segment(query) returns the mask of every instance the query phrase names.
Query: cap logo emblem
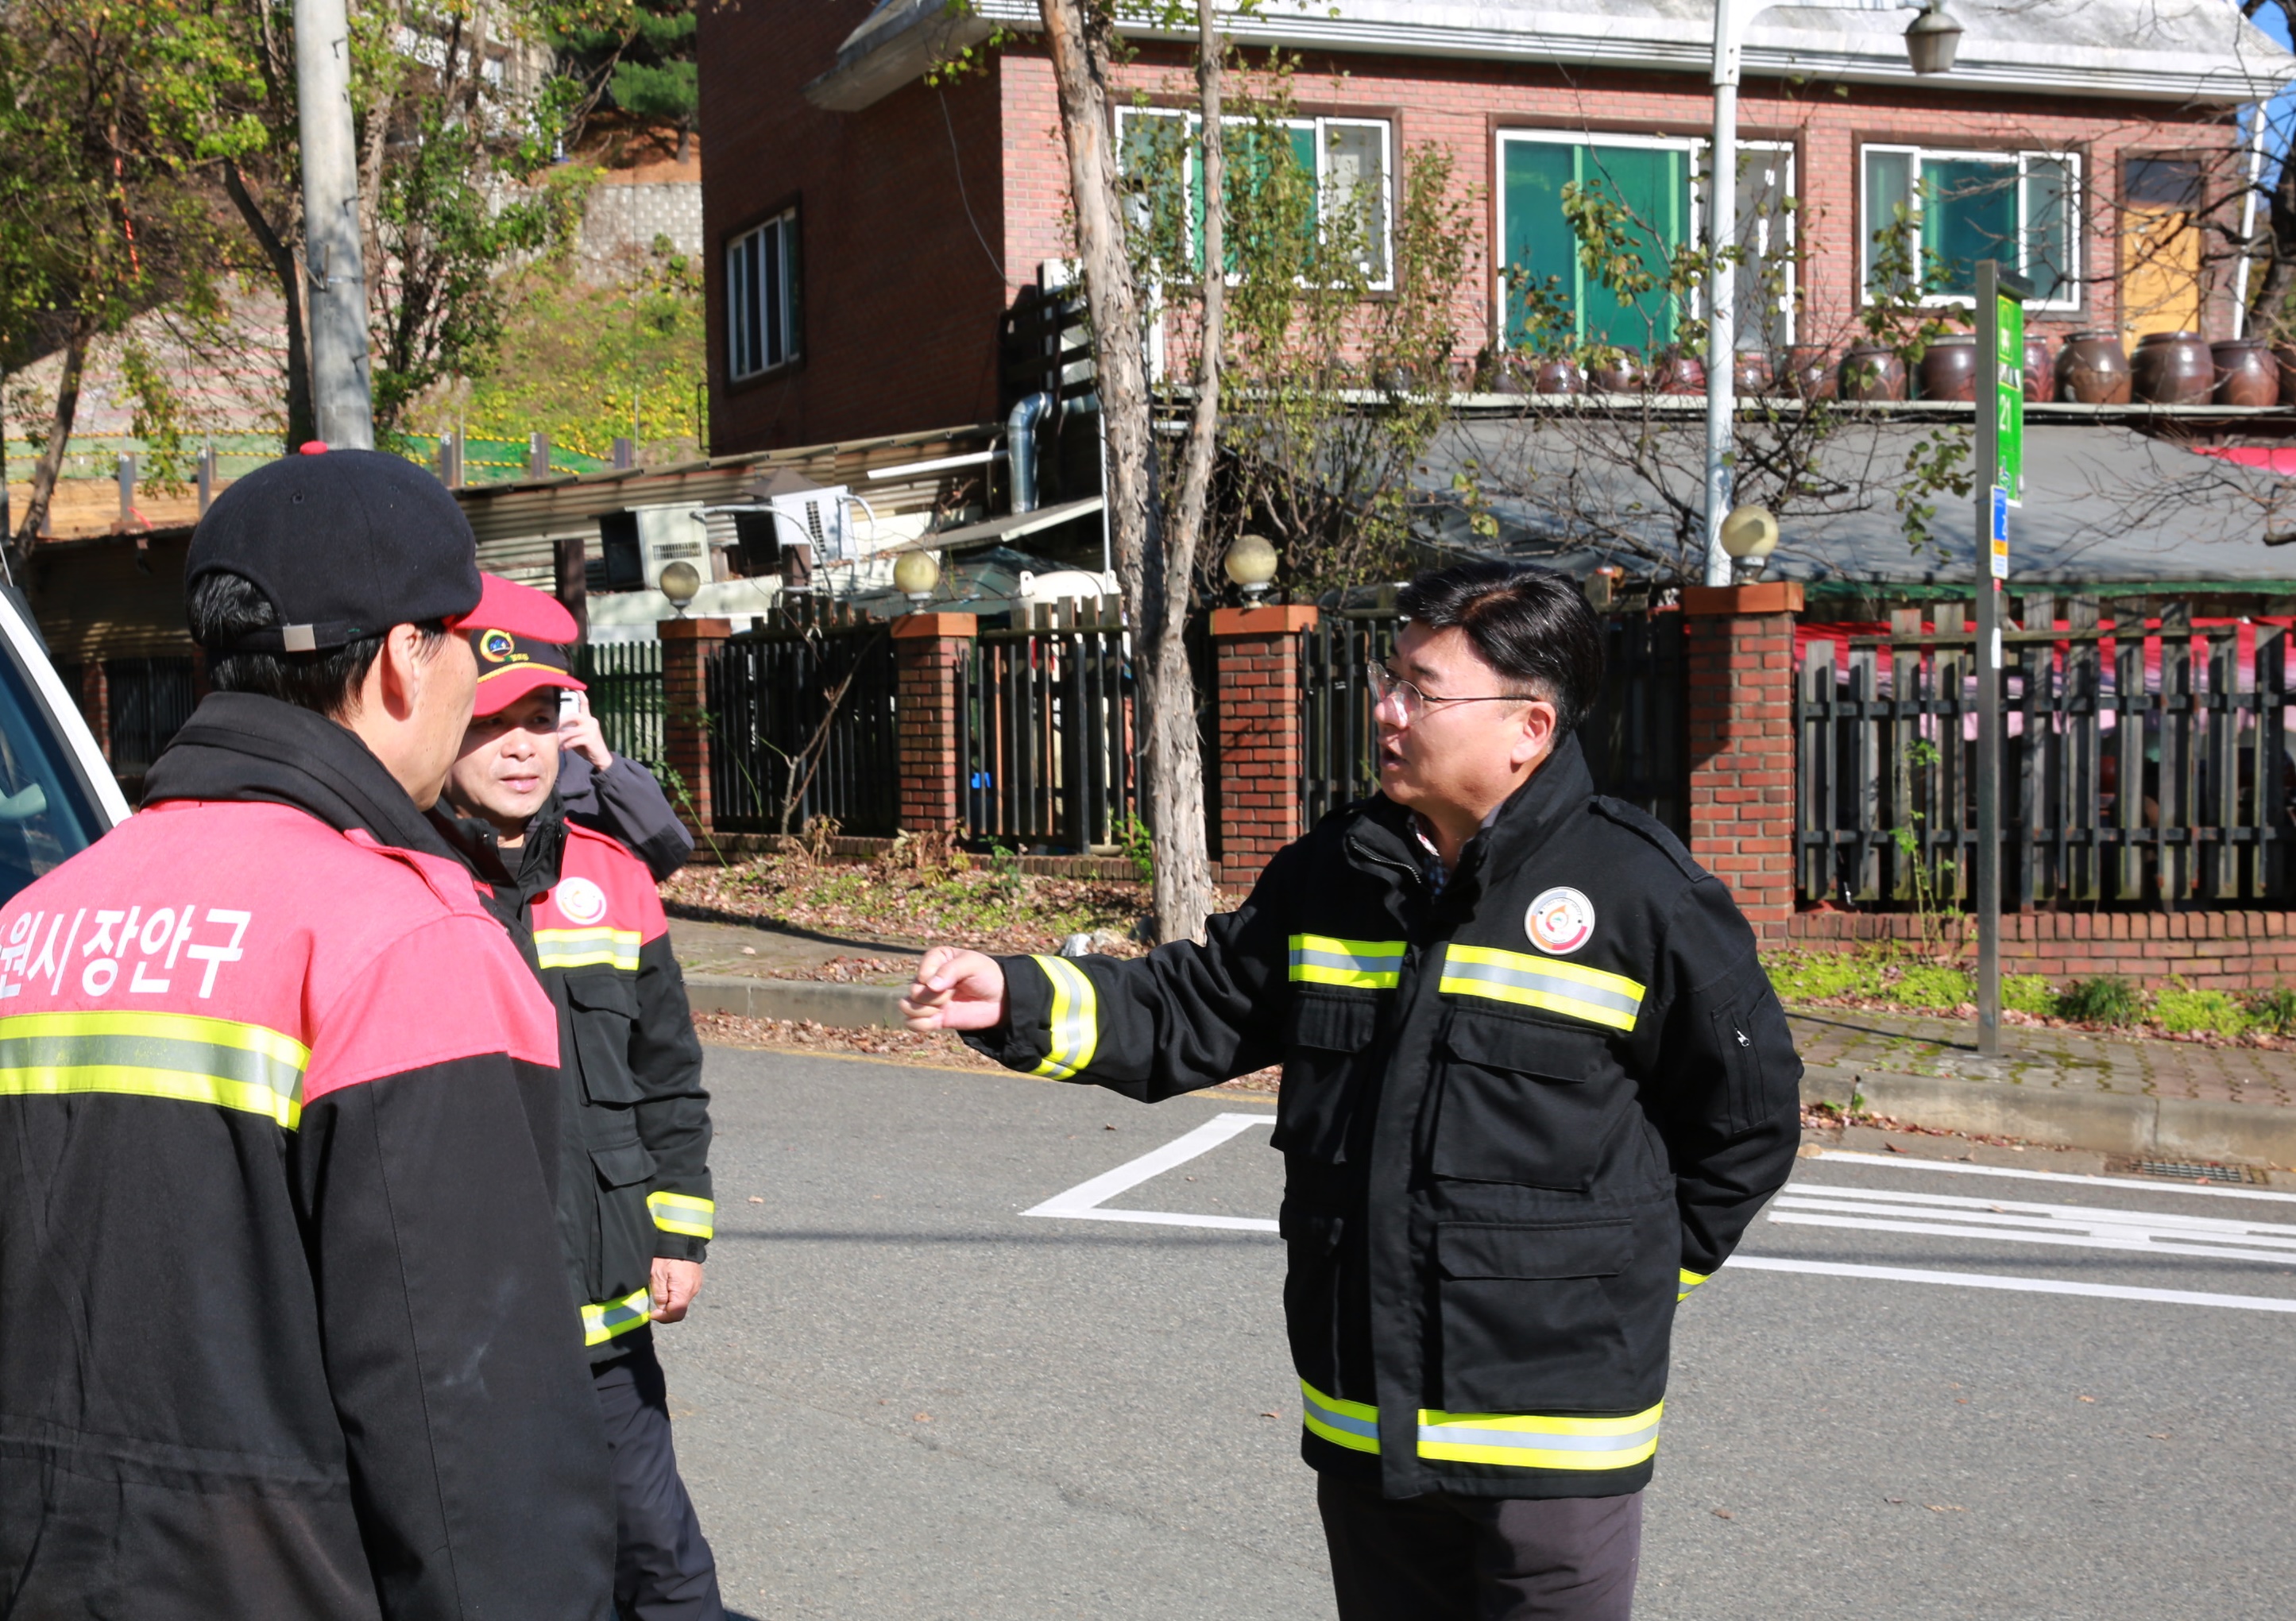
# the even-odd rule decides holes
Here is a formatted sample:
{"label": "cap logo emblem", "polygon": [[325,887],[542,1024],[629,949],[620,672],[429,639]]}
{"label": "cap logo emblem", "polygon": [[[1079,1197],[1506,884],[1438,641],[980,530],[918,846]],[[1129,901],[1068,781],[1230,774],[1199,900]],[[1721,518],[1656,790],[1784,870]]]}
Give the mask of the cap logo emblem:
{"label": "cap logo emblem", "polygon": [[1540,893],[1529,907],[1524,926],[1530,941],[1544,951],[1556,955],[1569,955],[1581,949],[1593,935],[1595,919],[1595,911],[1587,895],[1574,888],[1557,885]]}
{"label": "cap logo emblem", "polygon": [[497,629],[488,629],[481,632],[478,639],[478,650],[481,657],[492,663],[502,663],[512,656],[515,648],[515,640],[509,633]]}
{"label": "cap logo emblem", "polygon": [[607,898],[596,883],[584,877],[566,877],[556,888],[553,898],[557,909],[570,921],[578,926],[595,925],[606,916]]}

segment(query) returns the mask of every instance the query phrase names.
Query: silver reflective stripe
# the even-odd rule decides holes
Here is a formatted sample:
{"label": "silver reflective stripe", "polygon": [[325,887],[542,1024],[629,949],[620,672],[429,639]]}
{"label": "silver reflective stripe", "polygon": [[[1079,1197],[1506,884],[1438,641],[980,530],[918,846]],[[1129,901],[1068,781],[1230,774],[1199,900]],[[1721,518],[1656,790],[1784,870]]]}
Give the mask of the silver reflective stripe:
{"label": "silver reflective stripe", "polygon": [[1591,1435],[1509,1429],[1468,1428],[1456,1423],[1439,1426],[1423,1425],[1419,1433],[1423,1443],[1435,1443],[1454,1446],[1474,1446],[1557,1452],[1616,1452],[1634,1450],[1656,1442],[1660,1426],[1654,1421],[1644,1429],[1620,1435]]}
{"label": "silver reflective stripe", "polygon": [[1526,990],[1615,1011],[1631,1017],[1639,1012],[1640,998],[1574,979],[1532,970],[1454,959],[1446,962],[1443,977],[1447,981],[1467,981]]}
{"label": "silver reflective stripe", "polygon": [[1303,1404],[1311,1425],[1361,1437],[1371,1444],[1362,1450],[1377,1452],[1378,1428],[1376,1418],[1359,1418],[1340,1411],[1326,1398],[1302,1381]]}

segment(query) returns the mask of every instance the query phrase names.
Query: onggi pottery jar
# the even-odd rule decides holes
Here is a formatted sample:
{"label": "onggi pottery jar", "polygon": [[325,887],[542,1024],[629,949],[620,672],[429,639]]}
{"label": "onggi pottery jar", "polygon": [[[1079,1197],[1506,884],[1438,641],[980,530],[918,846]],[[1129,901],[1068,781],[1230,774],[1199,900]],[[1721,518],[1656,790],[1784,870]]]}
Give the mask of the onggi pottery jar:
{"label": "onggi pottery jar", "polygon": [[1638,393],[1646,386],[1647,379],[1641,358],[1633,350],[1615,350],[1602,353],[1587,369],[1589,391],[1603,393]]}
{"label": "onggi pottery jar", "polygon": [[2284,406],[2296,406],[2296,345],[2276,344],[2271,350],[2277,366],[2279,383],[2278,404]]}
{"label": "onggi pottery jar", "polygon": [[1836,372],[1827,350],[1820,345],[1794,345],[1784,350],[1775,362],[1775,375],[1784,392],[1800,399],[1831,399],[1835,395]]}
{"label": "onggi pottery jar", "polygon": [[1733,372],[1734,392],[1742,397],[1761,396],[1769,392],[1773,383],[1773,374],[1767,353],[1759,350],[1740,350],[1735,353]]}
{"label": "onggi pottery jar", "polygon": [[2038,335],[2027,335],[2024,343],[2022,363],[2022,397],[2029,402],[2046,402],[2052,398],[2054,382],[2049,346],[2046,339]]}
{"label": "onggi pottery jar", "polygon": [[2277,364],[2262,339],[2249,338],[2216,342],[2211,347],[2214,382],[2210,399],[2215,404],[2242,407],[2259,407],[2277,405],[2281,385]]}
{"label": "onggi pottery jar", "polygon": [[2060,349],[2054,370],[2059,401],[2097,405],[2128,404],[2132,396],[2132,366],[2117,332],[2110,329],[2097,329],[2074,333]]}
{"label": "onggi pottery jar", "polygon": [[2152,333],[2141,338],[2132,363],[2134,391],[2138,400],[2159,405],[2180,406],[2208,403],[2214,386],[2214,362],[2208,343],[2196,332]]}
{"label": "onggi pottery jar", "polygon": [[1842,358],[1839,372],[1841,399],[1860,402],[1895,401],[1907,399],[1907,378],[1904,362],[1895,350],[1882,345],[1860,344],[1852,346]]}
{"label": "onggi pottery jar", "polygon": [[1975,336],[1968,333],[1950,333],[1931,339],[1919,362],[1920,395],[1924,400],[1972,401],[1975,399],[1978,358]]}
{"label": "onggi pottery jar", "polygon": [[1669,394],[1702,394],[1706,388],[1706,368],[1700,359],[1677,347],[1669,347],[1660,353],[1656,374],[1659,391]]}
{"label": "onggi pottery jar", "polygon": [[1530,367],[1531,391],[1539,395],[1577,395],[1585,391],[1585,375],[1576,362],[1567,355],[1549,354],[1538,357]]}

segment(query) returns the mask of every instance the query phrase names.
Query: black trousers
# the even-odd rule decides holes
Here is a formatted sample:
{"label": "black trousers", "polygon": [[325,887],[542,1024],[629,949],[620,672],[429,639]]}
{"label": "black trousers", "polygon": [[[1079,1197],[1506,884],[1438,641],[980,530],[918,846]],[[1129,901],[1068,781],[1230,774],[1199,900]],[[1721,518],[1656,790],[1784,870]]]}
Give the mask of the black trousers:
{"label": "black trousers", "polygon": [[647,1329],[632,1335],[627,1352],[592,1369],[610,1444],[619,1515],[614,1600],[618,1621],[724,1621],[714,1560],[678,1472],[666,1400],[666,1382]]}
{"label": "black trousers", "polygon": [[1399,1501],[1324,1472],[1318,1476],[1318,1504],[1326,1530],[1341,1621],[1628,1621],[1638,1564],[1643,1495],[1543,1500],[1471,1498],[1439,1493]]}

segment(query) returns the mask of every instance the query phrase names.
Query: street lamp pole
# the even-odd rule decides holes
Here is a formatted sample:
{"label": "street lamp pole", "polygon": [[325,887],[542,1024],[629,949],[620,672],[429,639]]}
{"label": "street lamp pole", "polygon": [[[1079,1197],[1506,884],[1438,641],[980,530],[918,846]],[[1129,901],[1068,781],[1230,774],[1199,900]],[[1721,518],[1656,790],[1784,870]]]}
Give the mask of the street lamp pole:
{"label": "street lamp pole", "polygon": [[[1737,100],[1744,36],[1754,16],[1783,0],[1716,0],[1712,62],[1713,124],[1707,178],[1709,266],[1706,281],[1708,317],[1704,584],[1722,587],[1733,581],[1732,562],[1722,542],[1722,524],[1734,505],[1734,358],[1736,346],[1735,265],[1729,259],[1737,239]],[[1906,37],[1914,72],[1925,74],[1949,70],[1959,29],[1943,17],[1942,0],[1793,0],[1800,9],[1884,11],[1919,6],[1923,12]],[[1940,46],[1931,42],[1940,33],[1949,36]]]}

